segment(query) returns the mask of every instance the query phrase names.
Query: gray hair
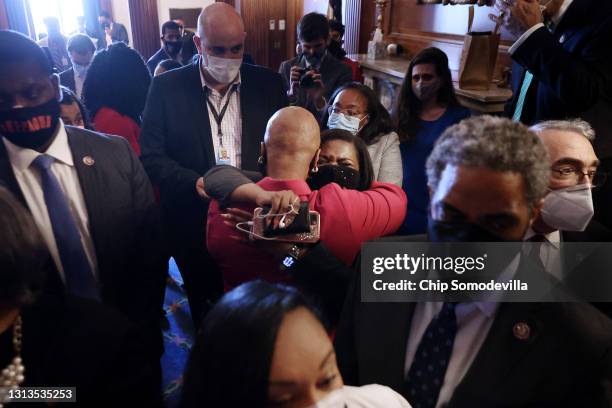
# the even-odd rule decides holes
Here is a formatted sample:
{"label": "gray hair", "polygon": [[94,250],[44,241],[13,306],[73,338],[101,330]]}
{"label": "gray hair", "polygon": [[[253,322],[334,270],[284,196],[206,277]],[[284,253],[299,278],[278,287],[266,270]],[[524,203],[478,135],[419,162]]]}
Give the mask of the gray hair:
{"label": "gray hair", "polygon": [[583,136],[592,143],[595,139],[595,131],[589,123],[581,119],[570,119],[566,120],[554,120],[541,122],[529,128],[531,131],[539,134],[540,133],[551,130],[572,132]]}
{"label": "gray hair", "polygon": [[477,116],[465,120],[447,129],[437,141],[431,154],[426,162],[426,171],[428,179],[428,186],[434,191],[436,190],[442,173],[447,165],[488,168],[495,171],[519,173],[524,177],[526,199],[531,209],[546,195],[550,176],[550,168],[547,151],[540,139],[523,125],[504,118],[488,116]]}

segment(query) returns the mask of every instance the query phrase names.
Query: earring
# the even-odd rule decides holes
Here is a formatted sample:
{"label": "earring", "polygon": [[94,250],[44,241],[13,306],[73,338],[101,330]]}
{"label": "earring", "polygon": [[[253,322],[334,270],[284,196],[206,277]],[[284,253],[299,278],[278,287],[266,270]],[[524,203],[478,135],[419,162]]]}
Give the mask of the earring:
{"label": "earring", "polygon": [[318,165],[316,165],[312,168],[311,172],[313,173],[317,173],[319,170]]}
{"label": "earring", "polygon": [[259,165],[263,165],[264,164],[264,160],[263,156],[260,155],[258,158],[257,162]]}

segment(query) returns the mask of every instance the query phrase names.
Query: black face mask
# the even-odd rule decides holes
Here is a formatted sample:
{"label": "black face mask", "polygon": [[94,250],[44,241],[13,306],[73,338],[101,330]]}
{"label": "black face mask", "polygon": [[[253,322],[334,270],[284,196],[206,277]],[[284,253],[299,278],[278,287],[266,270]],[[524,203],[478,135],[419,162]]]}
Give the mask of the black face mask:
{"label": "black face mask", "polygon": [[106,22],[102,22],[101,24],[100,22],[100,25],[103,31],[107,28],[110,28],[110,23]]}
{"label": "black face mask", "polygon": [[312,173],[310,177],[307,181],[312,191],[313,190],[318,190],[328,184],[333,182],[344,188],[355,190],[359,189],[360,181],[360,176],[359,172],[347,166],[329,165],[321,165],[317,173]]}
{"label": "black face mask", "polygon": [[56,131],[60,115],[60,105],[56,98],[53,98],[44,104],[33,107],[12,109],[8,111],[0,112],[0,134],[17,146],[36,150],[48,143],[52,138]]}
{"label": "black face mask", "polygon": [[164,41],[164,44],[167,52],[171,55],[177,55],[181,50],[183,45],[182,41]]}
{"label": "black face mask", "polygon": [[325,53],[325,51],[321,51],[323,52],[316,52],[312,54],[304,53],[304,58],[310,67],[313,67],[318,68],[320,65]]}
{"label": "black face mask", "polygon": [[340,42],[335,40],[331,40],[330,43],[327,48],[328,52],[338,59],[342,60],[346,56],[346,52],[342,47],[342,46]]}

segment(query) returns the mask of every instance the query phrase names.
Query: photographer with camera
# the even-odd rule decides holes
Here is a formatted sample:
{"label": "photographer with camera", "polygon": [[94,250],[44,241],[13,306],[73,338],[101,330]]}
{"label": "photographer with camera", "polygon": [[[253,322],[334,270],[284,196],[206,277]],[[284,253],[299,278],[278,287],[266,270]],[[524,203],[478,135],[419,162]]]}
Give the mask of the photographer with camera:
{"label": "photographer with camera", "polygon": [[301,51],[297,57],[283,62],[280,67],[279,72],[283,77],[289,98],[292,105],[306,108],[318,118],[323,113],[327,102],[336,89],[352,80],[351,69],[327,51],[330,38],[330,28],[328,19],[323,14],[313,13],[308,13],[299,21],[297,28],[297,35]]}

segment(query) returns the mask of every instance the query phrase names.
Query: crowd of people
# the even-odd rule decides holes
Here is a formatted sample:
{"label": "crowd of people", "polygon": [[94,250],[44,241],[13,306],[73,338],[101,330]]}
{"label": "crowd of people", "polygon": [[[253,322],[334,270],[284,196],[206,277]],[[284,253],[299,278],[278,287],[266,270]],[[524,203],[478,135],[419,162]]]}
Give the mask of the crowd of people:
{"label": "crowd of people", "polygon": [[612,9],[583,0],[548,2],[543,12],[536,2],[517,0],[512,27],[524,27],[511,51],[520,78],[506,116],[479,115],[461,106],[456,97],[447,55],[438,48],[425,48],[413,57],[391,113],[382,104],[374,91],[360,82],[360,72],[342,49],[343,25],[314,12],[305,15],[297,25],[297,55],[281,65],[278,73],[254,63],[244,50],[246,31],[240,14],[223,2],[202,9],[196,33],[187,32],[182,21],[168,21],[161,26],[161,49],[147,61],[129,45],[126,29],[101,12],[102,35],[92,36],[84,30],[64,38],[55,19],[49,19],[47,42],[37,43],[16,31],[0,30],[0,367],[0,406],[9,401],[1,390],[38,386],[76,386],[80,407],[127,405],[161,407],[162,308],[169,258],[174,258],[182,276],[197,337],[186,371],[181,407],[444,407],[612,407],[612,311],[607,303],[538,303],[468,302],[370,303],[361,301],[360,249],[365,242],[533,242],[538,250],[526,254],[537,267],[535,271],[516,261],[507,266],[512,274],[532,273],[560,280],[560,242],[610,242],[607,139],[605,120],[591,111],[612,99],[612,62],[605,48],[612,36]]}

